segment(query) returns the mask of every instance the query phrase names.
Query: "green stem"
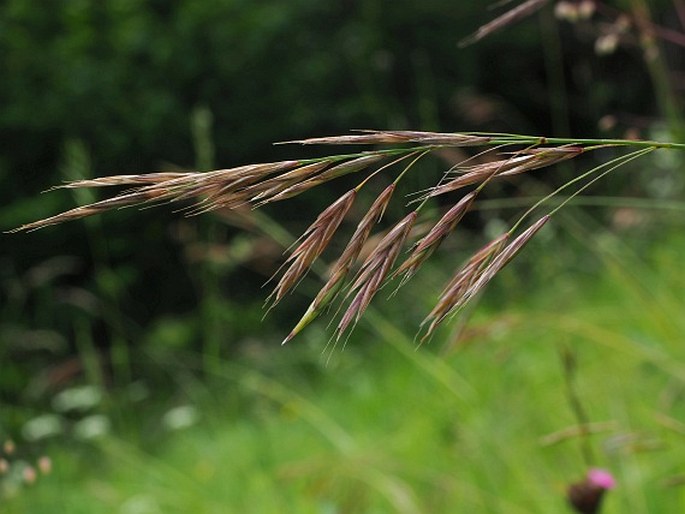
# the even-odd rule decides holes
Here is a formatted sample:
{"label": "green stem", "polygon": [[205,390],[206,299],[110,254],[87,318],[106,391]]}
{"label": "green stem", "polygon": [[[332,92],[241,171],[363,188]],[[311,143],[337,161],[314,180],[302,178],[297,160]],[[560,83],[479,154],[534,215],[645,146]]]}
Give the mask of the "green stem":
{"label": "green stem", "polygon": [[595,458],[589,438],[590,433],[588,429],[590,422],[577,388],[576,379],[577,365],[575,355],[569,346],[560,346],[559,350],[564,379],[565,390],[569,406],[576,420],[576,423],[580,430],[580,449],[585,465],[589,468],[595,464]]}
{"label": "green stem", "polygon": [[639,141],[615,139],[577,139],[555,138],[545,138],[545,143],[554,144],[564,144],[618,146],[637,148],[644,148],[651,147],[659,149],[671,149],[685,151],[685,144],[681,143],[666,142],[662,142],[647,140],[639,140]]}
{"label": "green stem", "polygon": [[538,201],[527,210],[512,227],[509,232],[514,233],[517,229],[528,216],[541,205],[565,189],[602,170],[605,170],[596,177],[581,187],[554,208],[548,215],[552,215],[564,206],[593,183],[619,167],[654,150],[654,146],[637,150],[626,155],[621,156],[599,165],[581,174],[565,183]]}
{"label": "green stem", "polygon": [[[593,184],[607,175],[616,169],[655,150],[654,148],[645,148],[633,152],[620,158],[615,159],[606,164],[614,163],[614,164],[585,184],[554,208],[549,214],[551,216],[563,207],[574,198]],[[580,176],[579,179],[589,175],[586,173]],[[566,184],[569,184],[578,181],[575,179]],[[597,171],[599,168],[595,168],[592,172]]]}
{"label": "green stem", "polygon": [[600,139],[574,138],[552,138],[532,136],[501,135],[493,136],[491,143],[495,144],[500,143],[538,144],[542,145],[546,144],[557,145],[573,145],[584,146],[588,145],[607,146],[614,146],[640,148],[652,147],[659,149],[671,149],[685,151],[685,143],[662,142],[649,140]]}
{"label": "green stem", "polygon": [[555,133],[563,135],[567,135],[571,133],[569,117],[568,100],[563,54],[558,24],[552,9],[543,9],[540,15],[540,28],[543,41],[542,47],[543,51],[551,120]]}
{"label": "green stem", "polygon": [[[511,145],[515,144],[526,145],[571,145],[582,146],[644,148],[667,149],[685,151],[685,143],[664,142],[648,140],[604,139],[574,138],[564,138],[501,133],[490,133],[468,132],[463,134],[490,138],[482,145]],[[318,158],[303,159],[299,161],[301,165],[311,164],[324,161],[335,162],[348,160],[373,155],[393,156],[421,152],[429,153],[440,149],[461,146],[457,144],[452,145],[448,144],[410,146],[399,148],[388,148],[352,153],[332,155]]]}

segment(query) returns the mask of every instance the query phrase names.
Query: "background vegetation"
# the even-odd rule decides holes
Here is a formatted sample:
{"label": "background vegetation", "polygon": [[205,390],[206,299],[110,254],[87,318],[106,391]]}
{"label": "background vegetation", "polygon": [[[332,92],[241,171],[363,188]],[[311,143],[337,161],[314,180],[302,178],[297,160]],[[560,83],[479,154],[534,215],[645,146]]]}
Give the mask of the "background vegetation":
{"label": "background vegetation", "polygon": [[[466,326],[460,319],[417,353],[412,336],[445,280],[464,256],[514,215],[511,209],[575,172],[563,167],[493,189],[467,226],[394,302],[380,302],[341,352],[326,353],[325,321],[282,350],[278,344],[307,304],[307,297],[297,292],[262,321],[263,283],[278,266],[283,249],[339,191],[318,189],[293,203],[259,211],[187,219],[169,209],[121,212],[28,234],[0,236],[0,441],[9,441],[0,457],[12,465],[0,479],[0,510],[11,512],[422,512],[562,512],[565,486],[585,473],[588,439],[579,436],[571,400],[576,390],[597,433],[589,439],[594,464],[611,468],[621,485],[607,500],[607,512],[672,512],[683,502],[683,379],[682,260],[683,161],[675,155],[659,154],[611,178],[559,218],[489,290]],[[682,141],[682,47],[657,37],[653,44],[633,24],[609,55],[597,55],[596,43],[616,19],[604,14],[574,24],[555,19],[553,2],[535,16],[462,50],[457,43],[493,16],[481,2],[313,1],[76,1],[52,3],[49,9],[27,0],[7,0],[0,5],[0,227],[7,229],[90,200],[63,192],[36,194],[67,179],[165,169],[208,169],[305,155],[300,147],[270,145],[275,141],[347,132],[351,128],[493,131],[590,137],[631,136]],[[679,1],[650,1],[651,22],[680,33]],[[426,163],[409,187],[427,187],[456,155]],[[47,454],[52,471],[30,486],[27,474]],[[608,7],[645,17],[643,1],[608,2]],[[574,373],[563,368],[564,354],[578,363]],[[303,293],[316,288],[314,279],[301,285]]]}

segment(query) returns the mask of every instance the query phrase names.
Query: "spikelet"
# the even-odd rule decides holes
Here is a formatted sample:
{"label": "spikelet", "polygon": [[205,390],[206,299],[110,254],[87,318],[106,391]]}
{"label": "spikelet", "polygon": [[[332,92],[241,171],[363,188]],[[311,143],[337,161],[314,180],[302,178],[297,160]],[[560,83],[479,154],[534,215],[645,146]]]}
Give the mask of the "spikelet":
{"label": "spikelet", "polygon": [[315,319],[334,301],[340,291],[351,268],[357,259],[374,225],[380,221],[394,192],[396,187],[394,183],[387,187],[376,199],[360,222],[343,252],[331,269],[330,276],[328,280],[311,303],[305,313],[300,320],[281,344],[287,343]]}
{"label": "spikelet", "polygon": [[300,243],[285,262],[289,265],[283,274],[269,298],[273,298],[276,305],[283,297],[304,275],[309,269],[316,258],[323,252],[350,208],[356,196],[355,189],[349,191],[322,212],[303,234],[300,239]]}
{"label": "spikelet", "polygon": [[479,41],[487,36],[508,26],[535,12],[544,6],[549,0],[528,0],[513,8],[486,24],[482,26],[472,35],[460,42],[459,46],[464,47]]}
{"label": "spikelet", "polygon": [[477,195],[476,190],[464,196],[461,200],[445,213],[442,217],[421,240],[417,242],[408,258],[403,262],[393,274],[393,278],[403,274],[402,282],[405,282],[413,276],[421,265],[425,262],[440,245],[445,238],[450,234],[469,209]]}
{"label": "spikelet", "polygon": [[430,190],[428,197],[434,197],[460,189],[466,186],[483,182],[492,178],[507,177],[553,165],[580,155],[583,151],[582,147],[571,145],[567,146],[529,149],[516,153],[511,157],[505,160],[500,160],[457,169],[461,174],[456,178]]}
{"label": "spikelet", "polygon": [[551,217],[547,215],[542,217],[507,245],[510,234],[506,233],[492,241],[482,248],[471,257],[465,266],[460,269],[450,281],[441,294],[436,305],[422,323],[422,327],[428,325],[426,333],[421,340],[424,341],[430,337],[440,323],[450,315],[457,312],[462,308],[489,283],[492,278],[507,265],[539,230],[548,222]]}
{"label": "spikelet", "polygon": [[423,145],[445,145],[455,147],[478,146],[484,145],[490,142],[491,137],[458,133],[442,133],[419,131],[386,131],[364,130],[362,134],[310,138],[302,140],[289,141],[285,143],[297,143],[307,145],[317,144],[330,145],[358,144],[362,145],[371,144],[377,145],[384,144],[396,144],[411,143]]}
{"label": "spikelet", "polygon": [[350,289],[345,298],[355,294],[354,298],[350,302],[336,329],[336,335],[338,339],[352,324],[357,323],[388,275],[401,249],[411,230],[418,215],[416,211],[412,211],[393,227],[377,245],[366,259],[358,272]]}

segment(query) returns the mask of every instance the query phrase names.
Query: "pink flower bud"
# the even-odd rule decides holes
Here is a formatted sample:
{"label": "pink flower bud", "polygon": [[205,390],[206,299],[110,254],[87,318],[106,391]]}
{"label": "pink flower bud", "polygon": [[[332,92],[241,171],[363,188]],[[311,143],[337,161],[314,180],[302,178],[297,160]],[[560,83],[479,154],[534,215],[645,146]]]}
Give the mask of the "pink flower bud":
{"label": "pink flower bud", "polygon": [[598,468],[594,468],[589,471],[587,477],[588,482],[597,487],[603,489],[608,490],[613,489],[616,485],[616,481],[612,475],[608,471]]}

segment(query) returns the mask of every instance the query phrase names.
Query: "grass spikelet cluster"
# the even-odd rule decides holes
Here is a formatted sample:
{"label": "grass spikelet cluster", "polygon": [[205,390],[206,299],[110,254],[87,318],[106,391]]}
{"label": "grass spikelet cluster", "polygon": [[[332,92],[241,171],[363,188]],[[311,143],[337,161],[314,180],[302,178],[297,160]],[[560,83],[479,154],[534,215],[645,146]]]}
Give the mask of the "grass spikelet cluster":
{"label": "grass spikelet cluster", "polygon": [[[391,182],[373,201],[330,271],[327,279],[300,320],[284,340],[288,342],[337,300],[344,304],[334,333],[337,340],[358,322],[376,294],[389,281],[398,280],[400,286],[417,273],[426,260],[455,229],[477,200],[478,195],[490,182],[553,166],[589,152],[610,147],[619,150],[619,156],[571,179],[524,213],[511,229],[475,253],[447,284],[422,324],[427,340],[444,320],[463,309],[526,244],[568,200],[620,166],[658,149],[684,150],[685,145],[648,141],[550,138],[515,134],[449,133],[410,131],[362,131],[349,135],[313,138],[289,142],[305,145],[372,145],[372,149],[356,153],[336,154],[320,158],[255,164],[206,172],[160,172],[136,175],[117,175],[68,183],[56,188],[95,188],[124,185],[130,188],[118,195],[21,226],[13,231],[30,231],[128,206],[187,201],[187,215],[246,206],[258,207],[291,198],[343,176],[358,174],[362,177],[358,184],[324,210],[297,241],[283,266],[283,270],[269,299],[275,304],[294,288],[329,245],[362,189],[372,178]],[[393,197],[397,185],[420,158],[443,149],[456,147],[478,149],[478,153],[448,170],[437,183],[423,192],[416,206],[377,241],[361,264],[357,262],[374,229]],[[453,203],[440,218],[430,223],[431,228],[421,238],[412,229],[423,213],[423,208],[433,197],[455,195]],[[570,187],[572,191],[566,199],[531,224],[529,216],[546,205],[546,201]],[[399,259],[404,249],[409,249],[405,259]]]}

